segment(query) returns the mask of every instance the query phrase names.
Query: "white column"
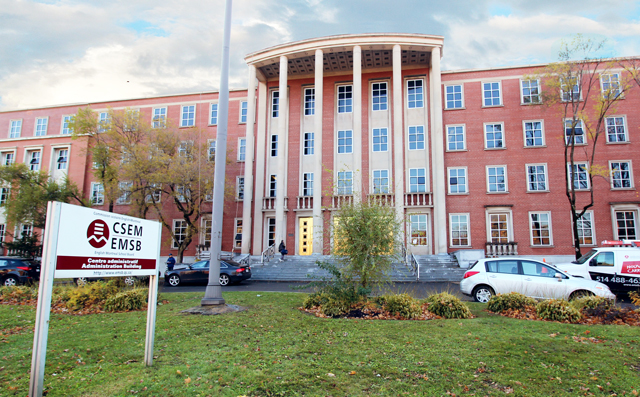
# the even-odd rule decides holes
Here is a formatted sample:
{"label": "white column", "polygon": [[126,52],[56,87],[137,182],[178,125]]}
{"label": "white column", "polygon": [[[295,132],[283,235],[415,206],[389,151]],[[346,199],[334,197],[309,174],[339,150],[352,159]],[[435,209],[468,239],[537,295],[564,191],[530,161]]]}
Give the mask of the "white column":
{"label": "white column", "polygon": [[393,104],[393,130],[392,134],[393,138],[394,162],[393,161],[394,173],[393,184],[394,188],[396,215],[398,220],[402,221],[404,216],[404,186],[405,182],[404,171],[404,153],[403,138],[404,134],[403,123],[403,112],[404,108],[403,97],[403,85],[401,65],[401,45],[395,45],[392,52]]}
{"label": "white column", "polygon": [[275,243],[277,247],[281,240],[286,240],[286,225],[284,217],[284,207],[286,190],[285,189],[286,181],[287,177],[286,172],[287,140],[288,98],[287,84],[288,74],[288,60],[286,56],[280,56],[280,63],[279,88],[279,112],[278,116],[280,119],[278,123],[278,165],[277,169],[275,210],[276,220]]}
{"label": "white column", "polygon": [[[265,190],[265,185],[266,131],[266,122],[269,100],[266,82],[260,81],[258,85],[257,138],[255,169],[256,181],[254,193],[254,210],[253,237],[254,241],[253,248],[253,255],[260,255],[263,250],[268,247],[263,247],[263,241],[264,219],[262,210],[263,204],[263,198]],[[243,225],[243,227],[249,228],[249,225]]]}
{"label": "white column", "polygon": [[444,151],[442,101],[441,90],[440,48],[436,47],[432,49],[431,57],[430,80],[430,99],[432,158],[433,198],[433,240],[434,254],[447,253],[447,237],[445,181]]}
{"label": "white column", "polygon": [[[241,253],[246,254],[250,253],[251,239],[251,208],[253,193],[254,138],[255,118],[255,102],[256,80],[256,67],[253,65],[249,65],[249,78],[247,104],[246,136],[245,159],[243,214]],[[257,200],[255,205],[258,206]]]}
{"label": "white column", "polygon": [[363,168],[362,161],[362,86],[362,69],[361,46],[354,46],[353,51],[353,126],[354,134],[353,138],[354,146],[354,161],[355,169],[353,170],[354,174],[353,186],[355,202],[359,202],[362,198],[363,192],[362,182],[363,178],[362,172]]}
{"label": "white column", "polygon": [[323,134],[323,69],[324,67],[322,50],[316,50],[315,55],[315,80],[314,84],[315,100],[314,131],[314,175],[313,198],[313,253],[319,255],[323,254],[323,234],[324,230],[323,225],[324,220],[322,214],[322,175],[323,171],[322,160]]}

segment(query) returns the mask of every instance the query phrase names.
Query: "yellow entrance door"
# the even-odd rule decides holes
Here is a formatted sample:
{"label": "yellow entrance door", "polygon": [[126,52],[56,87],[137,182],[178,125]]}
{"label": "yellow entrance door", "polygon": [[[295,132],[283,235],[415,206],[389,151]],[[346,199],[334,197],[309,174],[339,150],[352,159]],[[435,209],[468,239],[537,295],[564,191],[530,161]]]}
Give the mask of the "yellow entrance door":
{"label": "yellow entrance door", "polygon": [[299,218],[299,246],[298,255],[311,255],[313,251],[313,217],[306,217],[304,218]]}

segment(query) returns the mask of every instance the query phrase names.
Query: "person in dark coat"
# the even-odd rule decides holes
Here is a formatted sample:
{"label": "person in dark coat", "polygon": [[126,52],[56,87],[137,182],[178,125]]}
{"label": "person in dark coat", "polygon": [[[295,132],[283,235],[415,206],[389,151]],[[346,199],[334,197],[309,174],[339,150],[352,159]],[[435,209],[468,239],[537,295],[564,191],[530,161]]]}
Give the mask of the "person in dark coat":
{"label": "person in dark coat", "polygon": [[279,260],[283,261],[285,256],[288,252],[287,252],[285,244],[283,240],[282,240],[278,248],[278,250],[281,254],[281,259]]}
{"label": "person in dark coat", "polygon": [[167,266],[167,271],[172,271],[176,262],[176,261],[172,254],[170,253],[168,258],[166,262]]}

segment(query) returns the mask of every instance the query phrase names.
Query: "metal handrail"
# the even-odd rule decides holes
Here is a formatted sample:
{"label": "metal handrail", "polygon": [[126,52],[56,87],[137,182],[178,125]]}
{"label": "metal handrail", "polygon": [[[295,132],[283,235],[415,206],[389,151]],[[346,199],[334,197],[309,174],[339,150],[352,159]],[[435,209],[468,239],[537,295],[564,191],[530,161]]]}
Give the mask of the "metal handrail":
{"label": "metal handrail", "polygon": [[419,275],[420,265],[416,258],[408,247],[403,243],[401,247],[402,251],[403,262],[413,273],[419,281]]}
{"label": "metal handrail", "polygon": [[274,258],[276,250],[275,247],[275,243],[262,252],[261,257],[261,264],[265,265],[264,264],[265,262],[269,262],[270,260]]}

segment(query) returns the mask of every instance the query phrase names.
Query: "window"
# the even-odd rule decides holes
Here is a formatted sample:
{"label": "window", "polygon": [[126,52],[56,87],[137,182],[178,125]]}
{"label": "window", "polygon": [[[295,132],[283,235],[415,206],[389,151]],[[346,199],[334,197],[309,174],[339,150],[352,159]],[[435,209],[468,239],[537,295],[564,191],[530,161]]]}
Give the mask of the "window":
{"label": "window", "polygon": [[616,221],[617,239],[620,240],[624,239],[635,240],[637,239],[636,220],[636,211],[616,211],[615,213]]}
{"label": "window", "polygon": [[492,149],[505,148],[503,130],[503,123],[493,123],[484,125],[485,131],[485,149]]}
{"label": "window", "polygon": [[582,120],[575,120],[569,119],[565,121],[565,130],[566,144],[570,146],[572,142],[572,138],[576,145],[586,144],[585,134],[583,128]]}
{"label": "window", "polygon": [[633,184],[632,171],[631,163],[626,161],[609,161],[611,180],[611,185],[613,189],[624,189],[633,188]]}
{"label": "window", "polygon": [[132,182],[119,182],[118,187],[121,193],[121,195],[117,198],[116,203],[118,205],[130,204],[131,202],[131,196],[133,184]]}
{"label": "window", "polygon": [[246,160],[246,138],[239,138],[238,145],[238,161],[242,162]]}
{"label": "window", "polygon": [[523,121],[524,129],[524,135],[525,147],[539,147],[545,145],[543,130],[543,121]]}
{"label": "window", "polygon": [[237,248],[241,248],[242,246],[242,238],[243,226],[243,222],[242,218],[237,218],[239,219],[235,219],[235,226],[234,243],[234,247]]}
{"label": "window", "polygon": [[352,85],[343,85],[338,87],[338,113],[352,113],[353,98]]}
{"label": "window", "polygon": [[426,168],[414,168],[409,170],[409,187],[411,193],[415,193],[426,192]]}
{"label": "window", "polygon": [[176,186],[175,187],[175,197],[177,198],[179,202],[186,202],[186,198],[190,198],[190,189],[185,187],[184,185],[178,185]]}
{"label": "window", "polygon": [[313,196],[313,184],[314,174],[312,173],[304,173],[303,176],[303,196]]}
{"label": "window", "polygon": [[462,109],[464,105],[463,100],[462,85],[450,85],[445,87],[445,109]]}
{"label": "window", "polygon": [[192,142],[188,141],[183,141],[179,143],[177,150],[178,157],[186,158],[190,158],[191,156],[192,146]]}
{"label": "window", "polygon": [[272,108],[272,117],[275,118],[279,117],[279,92],[277,91],[273,91],[272,94],[272,98],[271,102]]}
{"label": "window", "polygon": [[424,126],[409,126],[408,131],[409,150],[421,150],[425,149],[425,141]]}
{"label": "window", "polygon": [[489,82],[487,83],[482,83],[483,91],[483,104],[485,107],[496,106],[502,105],[501,94],[501,82]]}
{"label": "window", "polygon": [[424,108],[423,80],[419,79],[420,80],[407,80],[407,104],[408,108]]}
{"label": "window", "polygon": [[569,165],[568,163],[569,180],[573,185],[575,190],[588,190],[590,187],[590,182],[588,176],[588,164],[581,162],[575,162],[572,168],[570,163]]}
{"label": "window", "polygon": [[153,183],[149,184],[146,190],[150,193],[145,196],[145,201],[149,203],[158,203],[161,201],[162,185],[163,184],[157,183]]}
{"label": "window", "polygon": [[237,177],[236,186],[237,184],[236,192],[236,196],[237,200],[243,200],[244,198],[244,177],[239,176]]}
{"label": "window", "polygon": [[338,185],[337,195],[349,195],[353,194],[353,171],[345,171],[343,172],[338,172],[338,182],[337,187]]}
{"label": "window", "polygon": [[373,152],[386,152],[388,149],[388,132],[387,128],[374,128],[372,133],[373,143]]}
{"label": "window", "polygon": [[621,95],[619,74],[618,73],[602,74],[600,78],[602,93],[604,98],[611,100],[617,98]]}
{"label": "window", "polygon": [[466,150],[465,131],[465,125],[458,125],[456,126],[447,126],[447,150],[451,151],[462,150]]}
{"label": "window", "polygon": [[195,126],[195,113],[196,105],[186,105],[181,107],[181,120],[180,127],[190,127]]}
{"label": "window", "polygon": [[314,154],[314,133],[312,132],[305,132],[304,135],[304,143],[303,154],[306,155],[310,155]]}
{"label": "window", "polygon": [[35,136],[46,136],[47,134],[48,118],[44,117],[46,118],[36,118],[35,129]]}
{"label": "window", "polygon": [[271,157],[276,157],[278,154],[278,135],[271,135]]}
{"label": "window", "polygon": [[21,133],[22,124],[22,120],[18,120],[11,120],[10,123],[10,129],[9,138],[16,138],[20,137]]}
{"label": "window", "polygon": [[313,88],[305,88],[304,93],[304,115],[310,116],[315,114],[315,89]]}
{"label": "window", "polygon": [[102,184],[100,183],[92,183],[91,186],[91,204],[94,205],[103,205],[104,203],[104,188]]}
{"label": "window", "polygon": [[537,104],[541,103],[539,84],[539,80],[521,80],[521,104]]}
{"label": "window", "polygon": [[29,151],[27,152],[28,156],[29,168],[32,171],[36,171],[40,170],[41,155],[41,151]]}
{"label": "window", "polygon": [[540,191],[547,191],[547,169],[546,164],[526,164],[527,176],[527,189],[529,192]]}
{"label": "window", "polygon": [[208,143],[209,143],[208,152],[208,159],[210,162],[215,161],[216,145],[216,140],[209,140]]}
{"label": "window", "polygon": [[272,174],[271,176],[270,174],[269,193],[269,197],[276,197],[277,187],[276,175]]}
{"label": "window", "polygon": [[581,96],[580,83],[579,78],[575,77],[570,77],[569,79],[565,79],[561,78],[560,81],[561,97],[562,101],[566,102],[570,102],[579,101]]}
{"label": "window", "polygon": [[72,132],[72,130],[69,125],[71,121],[73,121],[74,116],[70,115],[67,115],[62,117],[62,119],[61,134],[65,135],[73,133]]}
{"label": "window", "polygon": [[20,237],[28,237],[32,235],[33,227],[31,224],[22,224],[20,230]]}
{"label": "window", "polygon": [[490,243],[508,243],[510,240],[510,214],[506,213],[489,213],[489,223]]}
{"label": "window", "polygon": [[108,112],[101,112],[99,113],[98,122],[98,132],[102,133],[106,131],[109,127],[109,125],[111,120],[110,116]]}
{"label": "window", "polygon": [[449,194],[459,194],[468,193],[467,180],[467,167],[462,167],[458,168],[448,168],[449,190]]}
{"label": "window", "polygon": [[372,83],[372,101],[373,111],[378,111],[387,110],[388,103],[387,84],[386,82],[382,82],[378,83]]}
{"label": "window", "polygon": [[0,206],[4,206],[9,198],[10,196],[10,188],[4,187],[2,188],[0,188]]}
{"label": "window", "polygon": [[551,214],[548,212],[530,212],[529,215],[530,224],[531,242],[531,246],[548,246],[552,244],[551,227]]}
{"label": "window", "polygon": [[6,231],[5,224],[0,224],[0,243],[4,242],[5,240],[5,235]]}
{"label": "window", "polygon": [[506,192],[507,190],[506,166],[487,166],[487,188],[489,193]]}
{"label": "window", "polygon": [[449,214],[450,228],[450,242],[451,246],[470,246],[469,229],[469,214]]}
{"label": "window", "polygon": [[389,194],[389,170],[373,170],[373,194]]}
{"label": "window", "polygon": [[217,125],[218,119],[218,104],[216,103],[212,103],[210,106],[210,118],[209,125]]}
{"label": "window", "polygon": [[172,249],[178,249],[183,241],[185,240],[187,233],[187,222],[184,220],[173,220],[173,230],[174,238],[172,242]]}
{"label": "window", "polygon": [[593,211],[586,211],[577,221],[578,237],[581,245],[595,245],[595,232],[593,218]]}
{"label": "window", "polygon": [[2,157],[1,162],[2,160],[2,165],[10,165],[14,163],[15,159],[15,153],[13,152],[2,152]]}
{"label": "window", "polygon": [[153,128],[165,128],[166,126],[167,109],[166,107],[162,107],[160,108],[153,108],[152,115],[152,124]]}
{"label": "window", "polygon": [[275,244],[275,229],[276,223],[275,218],[267,218],[267,245],[270,246]]}
{"label": "window", "polygon": [[67,149],[56,149],[54,155],[56,163],[56,169],[59,170],[67,170],[68,166],[68,154],[69,150]]}
{"label": "window", "polygon": [[416,214],[414,215],[410,215],[410,232],[411,244],[415,246],[424,246],[428,245],[427,224],[427,214]]}
{"label": "window", "polygon": [[245,123],[247,122],[248,110],[248,102],[246,101],[241,101],[240,104],[240,123]]}
{"label": "window", "polygon": [[353,139],[352,134],[354,133],[350,130],[346,130],[344,131],[338,131],[338,153],[353,153]]}
{"label": "window", "polygon": [[627,142],[626,130],[624,117],[608,117],[605,119],[607,131],[607,142]]}
{"label": "window", "polygon": [[206,247],[210,247],[211,245],[212,220],[210,219],[203,219],[202,222],[202,244]]}

